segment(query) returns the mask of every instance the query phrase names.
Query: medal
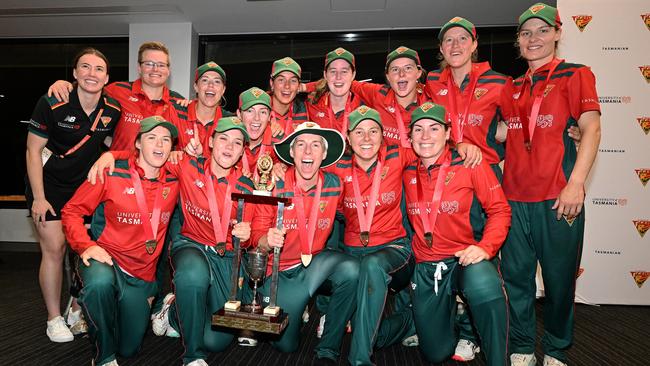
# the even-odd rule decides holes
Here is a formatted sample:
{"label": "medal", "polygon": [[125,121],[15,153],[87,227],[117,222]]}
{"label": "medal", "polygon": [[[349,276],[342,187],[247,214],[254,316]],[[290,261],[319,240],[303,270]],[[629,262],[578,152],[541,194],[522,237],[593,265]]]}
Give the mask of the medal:
{"label": "medal", "polygon": [[468,99],[461,119],[458,112],[457,105],[457,100],[462,98],[457,87],[454,82],[451,73],[448,76],[447,86],[449,97],[448,95],[449,105],[449,115],[451,116],[452,126],[452,130],[456,144],[463,142],[463,131],[465,123],[474,94],[476,85],[479,77],[478,72],[475,70],[478,65],[472,63],[472,72],[470,72],[469,77],[470,81],[468,91]]}
{"label": "medal", "polygon": [[360,239],[363,246],[366,247],[369,243],[370,233],[367,231],[362,231],[360,234]]}
{"label": "medal", "polygon": [[231,182],[228,180],[224,201],[223,212],[223,216],[220,216],[219,212],[219,208],[217,203],[214,184],[212,180],[212,174],[210,168],[208,167],[205,172],[206,188],[206,194],[209,206],[214,235],[217,242],[215,249],[220,256],[224,256],[226,248],[227,235],[232,207],[231,190]]}
{"label": "medal", "polygon": [[216,249],[217,253],[221,256],[224,256],[225,252],[226,244],[225,242],[220,242],[216,244]]}
{"label": "medal", "polygon": [[157,241],[153,239],[149,240],[148,239],[145,243],[145,248],[148,254],[152,256],[155,251],[157,246]]}
{"label": "medal", "polygon": [[432,247],[433,237],[431,232],[425,232],[424,236],[426,244],[430,248]]}
{"label": "medal", "polygon": [[[432,247],[433,239],[433,231],[437,220],[438,212],[445,184],[445,178],[451,162],[451,151],[444,150],[442,158],[443,160],[439,167],[439,169],[432,199],[430,202],[424,197],[423,180],[426,179],[419,176],[417,179],[417,193],[418,205],[420,209],[419,217],[421,219],[424,231],[424,238],[426,245],[430,248]],[[431,183],[430,178],[427,185],[430,187]],[[429,208],[429,212],[426,212],[426,208]]]}
{"label": "medal", "polygon": [[323,183],[321,177],[319,175],[313,200],[312,200],[308,224],[305,220],[305,214],[306,214],[303,194],[302,190],[298,187],[294,180],[294,198],[293,200],[299,213],[303,213],[297,215],[298,225],[298,232],[300,241],[301,255],[301,260],[305,268],[310,264],[312,257],[312,251],[314,236],[316,229],[316,224],[318,220],[318,214]]}

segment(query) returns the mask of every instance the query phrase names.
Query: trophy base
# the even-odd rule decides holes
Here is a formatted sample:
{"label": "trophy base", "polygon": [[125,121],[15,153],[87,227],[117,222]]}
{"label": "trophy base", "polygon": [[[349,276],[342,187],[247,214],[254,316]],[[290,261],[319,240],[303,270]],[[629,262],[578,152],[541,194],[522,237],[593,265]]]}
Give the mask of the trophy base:
{"label": "trophy base", "polygon": [[279,315],[281,311],[280,307],[276,306],[272,307],[271,306],[267,306],[263,311],[263,314],[267,316],[277,316]]}
{"label": "trophy base", "polygon": [[288,315],[280,310],[277,315],[273,316],[240,311],[229,311],[222,308],[212,315],[212,325],[230,328],[240,329],[273,334],[280,334],[288,324]]}
{"label": "trophy base", "polygon": [[229,301],[225,303],[224,308],[225,310],[230,311],[239,311],[241,306],[241,301]]}

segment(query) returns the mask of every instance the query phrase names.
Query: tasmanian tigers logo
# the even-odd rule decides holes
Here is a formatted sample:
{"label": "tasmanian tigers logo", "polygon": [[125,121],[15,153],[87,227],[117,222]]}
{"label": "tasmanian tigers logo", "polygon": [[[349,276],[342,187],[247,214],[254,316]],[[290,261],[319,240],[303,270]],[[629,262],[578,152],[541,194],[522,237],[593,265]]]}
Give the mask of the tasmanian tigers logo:
{"label": "tasmanian tigers logo", "polygon": [[641,288],[646,280],[650,277],[650,272],[646,271],[632,271],[630,272],[635,282],[639,288]]}
{"label": "tasmanian tigers logo", "polygon": [[593,18],[591,15],[574,15],[576,16],[572,16],[572,18],[574,22],[580,31],[581,32],[583,32],[585,28]]}

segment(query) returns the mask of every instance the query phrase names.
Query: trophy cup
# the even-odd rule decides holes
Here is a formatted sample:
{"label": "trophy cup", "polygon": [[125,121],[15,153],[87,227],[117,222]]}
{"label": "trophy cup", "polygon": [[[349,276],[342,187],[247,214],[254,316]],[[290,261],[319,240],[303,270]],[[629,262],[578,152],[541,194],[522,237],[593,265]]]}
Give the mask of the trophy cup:
{"label": "trophy cup", "polygon": [[[239,269],[241,265],[241,257],[240,240],[234,236],[233,241],[234,251],[231,280],[231,291],[229,297],[223,308],[214,313],[212,317],[212,325],[267,333],[280,334],[288,324],[288,317],[277,305],[277,295],[280,249],[274,248],[269,306],[262,310],[256,300],[256,296],[258,284],[264,281],[267,268],[268,254],[259,248],[248,252],[248,261],[245,268],[254,285],[253,303],[242,305],[237,296],[237,291],[239,279]],[[247,194],[233,193],[232,198],[238,200],[237,221],[241,222],[243,215],[244,202],[277,205],[277,220],[276,227],[281,229],[283,225],[283,214],[285,205],[290,202],[288,198],[270,196],[274,183],[268,178],[273,167],[273,162],[269,155],[264,155],[257,161],[257,166],[260,173],[260,180],[255,184],[256,188],[253,195]]]}

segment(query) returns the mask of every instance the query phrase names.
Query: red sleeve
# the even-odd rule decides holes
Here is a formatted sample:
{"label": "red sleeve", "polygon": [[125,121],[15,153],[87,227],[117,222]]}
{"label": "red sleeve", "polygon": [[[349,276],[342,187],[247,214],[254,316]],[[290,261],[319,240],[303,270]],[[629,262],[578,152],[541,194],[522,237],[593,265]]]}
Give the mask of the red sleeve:
{"label": "red sleeve", "polygon": [[508,233],[508,230],[511,224],[511,210],[501,186],[493,172],[487,163],[481,162],[479,165],[471,170],[472,183],[477,196],[487,216],[487,221],[483,231],[483,236],[478,246],[485,250],[491,258],[495,256],[502,245]]}
{"label": "red sleeve", "polygon": [[256,204],[255,207],[254,219],[251,224],[251,236],[250,240],[251,246],[257,246],[259,240],[262,236],[266,235],[269,229],[270,228],[275,225],[277,206],[273,205],[265,204]]}
{"label": "red sleeve", "polygon": [[309,82],[304,84],[305,89],[305,93],[311,93],[316,92],[317,86],[320,82],[320,80],[316,80],[316,81]]}
{"label": "red sleeve", "polygon": [[567,90],[571,116],[577,121],[584,112],[591,111],[596,111],[600,112],[600,107],[597,94],[594,75],[589,67],[584,66],[578,68],[571,77],[567,84]]}
{"label": "red sleeve", "polygon": [[108,152],[108,153],[112,154],[115,160],[126,160],[130,158],[130,157],[133,153],[132,151],[122,150],[118,150],[114,151],[112,150]]}
{"label": "red sleeve", "polygon": [[118,87],[117,86],[117,82],[113,82],[108,85],[106,85],[103,89],[104,94],[108,95],[109,97],[117,99],[117,98],[114,97],[118,94],[116,92]]}
{"label": "red sleeve", "polygon": [[435,92],[433,88],[433,81],[429,81],[429,75],[433,75],[433,71],[430,71],[427,75],[427,79],[425,83],[424,90],[425,95],[432,101],[433,101],[435,94]]}
{"label": "red sleeve", "polygon": [[374,99],[379,92],[383,85],[374,83],[353,81],[351,87],[351,91],[359,96],[364,103],[370,105],[374,105]]}
{"label": "red sleeve", "polygon": [[84,224],[84,216],[90,216],[104,199],[106,188],[108,182],[107,171],[104,171],[104,184],[98,182],[94,185],[86,181],[79,187],[74,195],[67,203],[61,211],[62,217],[62,224],[66,238],[72,249],[80,255],[88,248],[98,244],[91,239]]}
{"label": "red sleeve", "polygon": [[408,148],[402,147],[400,144],[399,148],[399,152],[402,162],[402,171],[408,167],[412,162],[418,158],[412,148]]}

